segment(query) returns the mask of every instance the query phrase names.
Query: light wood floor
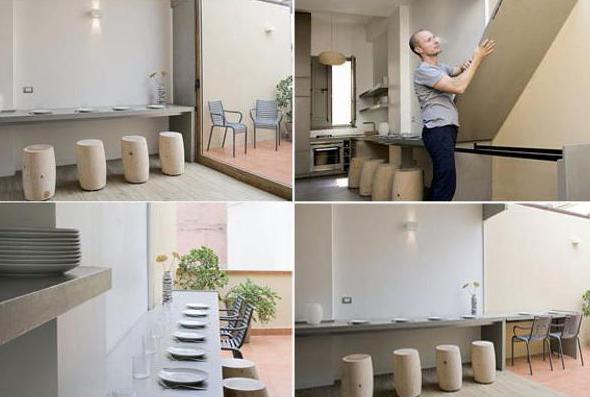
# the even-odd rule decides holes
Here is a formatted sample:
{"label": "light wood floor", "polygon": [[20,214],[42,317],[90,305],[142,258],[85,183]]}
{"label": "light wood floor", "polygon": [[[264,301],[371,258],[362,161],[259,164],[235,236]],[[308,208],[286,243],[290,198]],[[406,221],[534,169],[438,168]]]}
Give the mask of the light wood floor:
{"label": "light wood floor", "polygon": [[[57,172],[56,194],[53,200],[60,201],[250,201],[283,200],[278,197],[236,180],[219,172],[195,163],[187,163],[184,174],[180,176],[167,176],[161,173],[157,156],[152,156],[150,160],[150,180],[144,184],[130,184],[124,181],[122,164],[120,160],[112,160],[107,163],[108,176],[107,185],[103,190],[92,192],[87,192],[80,189],[77,179],[77,167],[73,165],[58,167]],[[25,199],[22,189],[22,177],[20,172],[14,176],[0,178],[0,201],[21,201]]]}
{"label": "light wood floor", "polygon": [[[564,395],[554,392],[543,386],[523,378],[508,371],[497,372],[497,381],[489,385],[482,385],[473,382],[472,376],[472,372],[469,366],[464,366],[464,373],[463,386],[460,391],[452,393],[443,392],[438,389],[436,381],[436,373],[434,369],[423,371],[423,382],[422,397],[443,396],[472,397],[564,397]],[[396,396],[393,385],[393,379],[392,375],[384,375],[375,378],[375,384],[374,397],[389,397]],[[331,387],[302,390],[296,391],[295,397],[339,397],[340,386],[338,384]]]}

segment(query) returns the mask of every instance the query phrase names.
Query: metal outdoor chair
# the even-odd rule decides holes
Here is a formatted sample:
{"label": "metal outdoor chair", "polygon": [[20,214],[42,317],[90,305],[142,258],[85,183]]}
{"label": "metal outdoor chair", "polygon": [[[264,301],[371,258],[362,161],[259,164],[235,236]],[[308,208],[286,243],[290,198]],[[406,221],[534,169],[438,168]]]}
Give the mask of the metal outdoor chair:
{"label": "metal outdoor chair", "polygon": [[[247,126],[241,123],[243,116],[242,112],[236,111],[224,110],[222,101],[209,101],[208,103],[210,115],[212,123],[207,147],[207,151],[209,151],[214,128],[222,128],[225,130],[223,139],[222,148],[224,147],[228,129],[233,130],[233,157],[235,157],[236,134],[244,134],[245,138],[244,145],[244,153],[247,154]],[[228,121],[226,115],[227,113],[239,115],[239,120],[236,122],[232,122]]]}
{"label": "metal outdoor chair", "polygon": [[252,120],[254,128],[254,148],[256,148],[256,133],[257,129],[270,129],[275,131],[275,150],[278,150],[278,146],[280,145],[280,136],[281,122],[283,117],[282,113],[278,108],[276,100],[256,100],[256,108],[250,110],[250,116]]}
{"label": "metal outdoor chair", "polygon": [[242,359],[243,356],[240,350],[243,345],[247,335],[253,315],[254,310],[254,306],[248,303],[244,303],[244,309],[239,318],[236,322],[236,326],[226,327],[221,330],[221,346],[222,350],[231,351],[234,358]]}
{"label": "metal outdoor chair", "polygon": [[[512,354],[511,363],[514,367],[514,346],[515,342],[523,342],[526,344],[528,365],[529,364],[530,375],[533,375],[529,345],[531,342],[540,341],[543,343],[543,351],[545,351],[545,344],[547,344],[551,352],[551,348],[549,339],[549,335],[551,328],[551,322],[552,318],[547,316],[535,316],[531,327],[514,326],[512,340]],[[517,335],[517,329],[529,331],[529,334]],[[549,354],[549,359],[551,370],[553,369],[551,354]]]}
{"label": "metal outdoor chair", "polygon": [[[232,305],[231,309],[220,309],[220,314],[219,318],[221,322],[222,321],[227,323],[226,327],[235,327],[238,320],[241,314],[245,300],[242,296],[237,296]],[[221,313],[221,312],[225,312],[225,315]],[[221,326],[221,330],[225,329]]]}
{"label": "metal outdoor chair", "polygon": [[563,346],[562,341],[575,339],[577,343],[577,347],[579,350],[582,366],[584,366],[583,356],[580,337],[579,335],[583,318],[581,314],[576,314],[574,315],[570,315],[566,317],[563,323],[553,323],[552,327],[560,330],[557,332],[550,332],[549,335],[550,340],[553,339],[557,341],[559,349],[559,352],[562,364],[562,367],[565,371],[565,366],[563,354]]}

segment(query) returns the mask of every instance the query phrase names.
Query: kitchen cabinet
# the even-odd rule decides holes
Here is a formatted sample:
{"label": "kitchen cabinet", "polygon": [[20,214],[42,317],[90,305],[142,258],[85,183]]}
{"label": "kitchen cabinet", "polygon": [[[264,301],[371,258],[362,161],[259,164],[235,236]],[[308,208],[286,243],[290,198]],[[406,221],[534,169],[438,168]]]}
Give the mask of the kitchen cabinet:
{"label": "kitchen cabinet", "polygon": [[305,13],[297,12],[295,16],[295,115],[295,177],[308,176],[310,171],[310,141],[311,119],[311,14]]}

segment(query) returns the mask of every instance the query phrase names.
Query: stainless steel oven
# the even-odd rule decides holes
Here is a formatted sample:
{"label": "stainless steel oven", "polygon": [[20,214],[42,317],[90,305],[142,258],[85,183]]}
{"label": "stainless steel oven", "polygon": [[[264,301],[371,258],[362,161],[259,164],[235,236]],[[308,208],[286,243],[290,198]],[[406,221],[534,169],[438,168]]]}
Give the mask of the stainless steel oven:
{"label": "stainless steel oven", "polygon": [[345,170],[344,140],[319,140],[311,143],[311,173],[322,173],[330,171],[335,172],[344,172]]}

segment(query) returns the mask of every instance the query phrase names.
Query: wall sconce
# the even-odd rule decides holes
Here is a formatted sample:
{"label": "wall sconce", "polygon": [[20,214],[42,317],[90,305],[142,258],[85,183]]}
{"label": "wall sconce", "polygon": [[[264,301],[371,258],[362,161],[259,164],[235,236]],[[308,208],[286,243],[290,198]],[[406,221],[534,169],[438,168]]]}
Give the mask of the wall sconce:
{"label": "wall sconce", "polygon": [[404,227],[407,232],[414,232],[417,230],[418,226],[418,222],[413,221],[409,221],[404,224]]}
{"label": "wall sconce", "polygon": [[89,11],[89,14],[90,18],[95,20],[104,18],[103,17],[103,14],[102,10],[98,9],[93,9]]}
{"label": "wall sconce", "polygon": [[272,34],[276,29],[276,27],[268,23],[264,25],[265,33],[268,34]]}
{"label": "wall sconce", "polygon": [[577,248],[582,242],[580,238],[576,236],[575,236],[571,238],[571,243],[575,249],[576,248]]}

